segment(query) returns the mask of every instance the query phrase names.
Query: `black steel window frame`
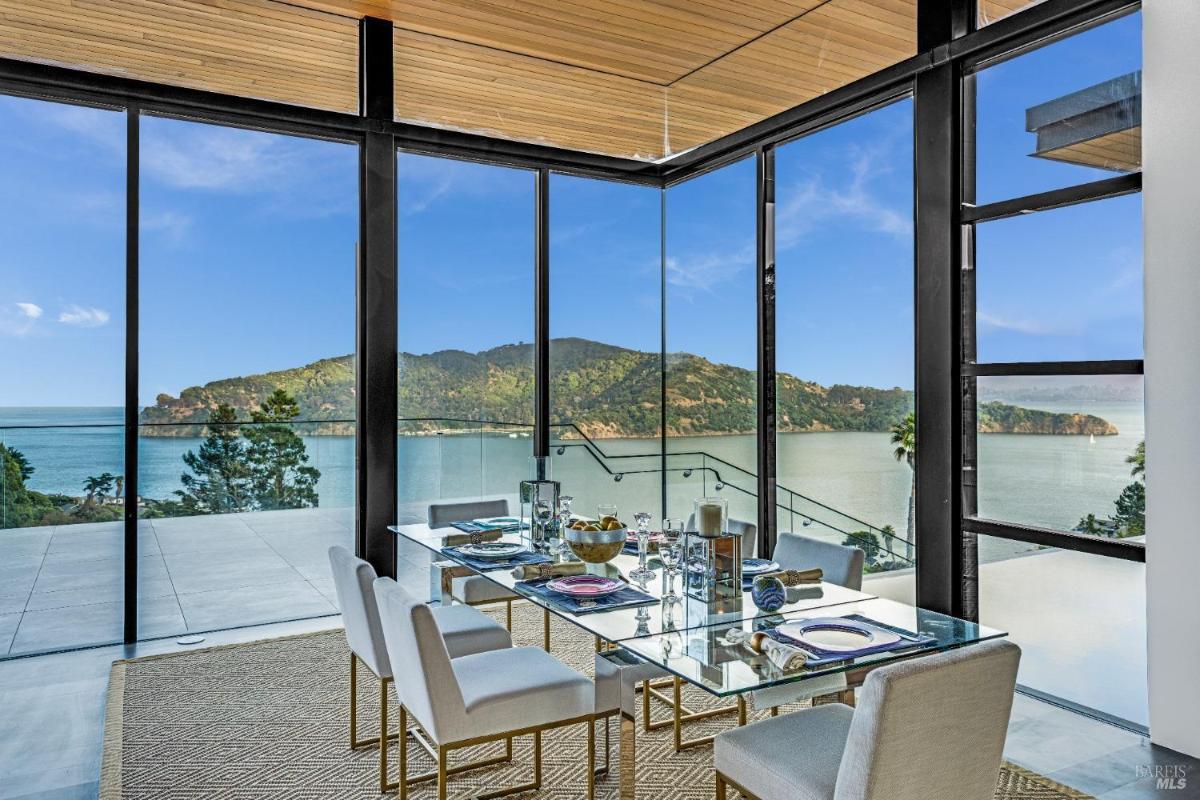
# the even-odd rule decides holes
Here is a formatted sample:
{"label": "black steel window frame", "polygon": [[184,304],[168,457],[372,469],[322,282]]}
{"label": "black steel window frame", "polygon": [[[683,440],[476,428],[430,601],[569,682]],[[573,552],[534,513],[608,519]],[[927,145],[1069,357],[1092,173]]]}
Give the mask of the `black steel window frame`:
{"label": "black steel window frame", "polygon": [[[918,425],[923,445],[918,454],[918,522],[922,556],[918,561],[918,602],[928,608],[970,614],[962,594],[972,566],[964,566],[963,549],[974,531],[1091,552],[1106,547],[1105,555],[1145,551],[1132,543],[1116,543],[962,516],[963,498],[974,496],[963,429],[965,403],[945,403],[963,389],[964,380],[991,370],[1083,368],[1053,365],[978,365],[961,357],[974,340],[961,323],[963,300],[973,299],[973,288],[958,272],[969,261],[972,225],[989,219],[1136,191],[1141,179],[1132,176],[976,207],[963,166],[974,129],[967,131],[972,71],[1138,8],[1139,0],[1046,0],[976,31],[974,0],[918,0],[917,53],[902,62],[669,160],[652,163],[398,122],[391,118],[390,77],[382,90],[382,43],[392,24],[381,20],[363,21],[362,40],[377,43],[361,53],[360,114],[333,112],[0,57],[0,93],[123,109],[129,114],[128,140],[136,144],[138,116],[153,114],[263,131],[358,143],[361,152],[358,359],[362,394],[378,401],[359,416],[357,548],[386,575],[395,568],[378,526],[395,503],[395,152],[404,151],[658,187],[663,193],[661,234],[666,245],[665,189],[754,153],[760,160],[757,220],[760,401],[769,403],[774,370],[773,287],[767,279],[773,264],[764,163],[772,147],[913,94],[916,131],[916,240]],[[126,472],[136,467],[137,309],[137,151],[132,149],[127,170]],[[126,562],[125,641],[136,641],[136,505],[125,516]],[[767,491],[774,468],[768,409],[759,409],[760,491]],[[1140,362],[1090,362],[1088,369],[1106,364],[1124,374],[1140,369]],[[935,284],[950,272],[954,292],[938,294]],[[537,374],[546,375],[548,348],[542,340]],[[548,233],[548,213],[534,223],[540,241]],[[543,285],[536,313],[547,313],[549,299]],[[393,171],[389,191],[383,164],[385,151]],[[546,415],[538,415],[541,438],[548,442]],[[944,121],[958,122],[954,136],[945,137]],[[375,437],[371,453],[363,454],[364,437]],[[129,496],[136,496],[136,473],[127,482]],[[664,379],[663,456],[665,461],[666,412]],[[391,471],[391,500],[381,499]],[[537,261],[547,273],[548,256]]]}
{"label": "black steel window frame", "polygon": [[[976,356],[975,251],[977,225],[1141,192],[1142,180],[1140,171],[975,206],[973,181],[978,154],[975,150],[975,76],[984,70],[1138,10],[1140,3],[1097,2],[1087,15],[1070,14],[1059,17],[1059,24],[1053,29],[1025,35],[1004,47],[993,42],[979,48],[963,48],[965,73],[962,80],[970,101],[964,104],[962,140],[964,144],[963,172],[970,182],[963,194],[959,218],[963,248],[961,263],[964,288],[961,337],[963,342],[961,370],[964,504],[961,523],[965,538],[984,535],[1101,556],[1145,562],[1145,543],[1097,537],[1045,527],[1013,523],[979,516],[977,502],[978,467],[975,449],[977,378],[983,376],[1144,375],[1144,361],[1133,359],[978,363]],[[964,570],[974,577],[978,571],[977,549],[969,545],[964,553]],[[977,613],[977,587],[974,580],[964,583],[965,604]]]}

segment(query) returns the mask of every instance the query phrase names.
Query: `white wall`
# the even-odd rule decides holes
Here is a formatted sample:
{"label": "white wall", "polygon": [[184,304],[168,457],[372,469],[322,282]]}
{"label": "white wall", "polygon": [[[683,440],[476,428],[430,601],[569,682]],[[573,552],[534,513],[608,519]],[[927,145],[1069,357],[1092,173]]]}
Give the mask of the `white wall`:
{"label": "white wall", "polygon": [[1150,729],[1153,742],[1200,758],[1200,420],[1196,417],[1200,402],[1200,3],[1195,0],[1148,0],[1144,4],[1143,140],[1145,245],[1147,494],[1147,581]]}

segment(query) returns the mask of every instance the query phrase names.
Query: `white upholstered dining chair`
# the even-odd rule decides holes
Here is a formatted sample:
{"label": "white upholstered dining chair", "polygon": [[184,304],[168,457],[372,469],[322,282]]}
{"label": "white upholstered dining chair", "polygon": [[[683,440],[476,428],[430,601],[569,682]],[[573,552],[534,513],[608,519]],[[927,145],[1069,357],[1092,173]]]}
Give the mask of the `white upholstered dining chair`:
{"label": "white upholstered dining chair", "polygon": [[720,734],[715,741],[716,799],[724,800],[729,786],[752,800],[990,800],[994,794],[1006,736],[1020,654],[1018,646],[999,639],[877,668],[867,676],[856,709],[840,704],[823,705],[763,721]]}
{"label": "white upholstered dining chair", "polygon": [[[439,582],[443,603],[447,605],[455,599],[469,606],[487,605],[502,602],[506,603],[506,627],[512,631],[512,603],[521,597],[478,574],[455,575],[455,565],[435,565],[435,570],[442,576]],[[431,529],[449,528],[453,523],[476,519],[508,516],[509,508],[507,499],[497,499],[467,502],[430,504],[428,508],[428,524]],[[550,612],[543,609],[543,647],[550,651]]]}
{"label": "white upholstered dining chair", "polygon": [[860,548],[828,542],[796,533],[779,532],[772,559],[780,564],[783,569],[803,570],[815,567],[822,570],[824,581],[860,591],[862,586],[865,552]]}
{"label": "white upholstered dining chair", "polygon": [[[394,677],[386,648],[373,585],[378,575],[369,563],[356,557],[345,548],[334,545],[328,552],[335,589],[342,616],[346,638],[350,651],[350,712],[349,733],[351,750],[378,743],[380,750],[380,791],[387,791],[387,687]],[[439,633],[452,657],[485,651],[512,648],[511,636],[507,630],[477,610],[466,606],[446,606],[432,610]],[[380,729],[379,736],[357,739],[357,667],[360,660],[380,681]]]}
{"label": "white upholstered dining chair", "polygon": [[400,706],[400,721],[402,729],[412,716],[436,747],[437,769],[417,777],[408,774],[406,737],[399,740],[399,799],[405,800],[410,784],[435,779],[438,800],[446,800],[448,775],[482,765],[478,763],[448,768],[448,756],[453,750],[504,739],[511,754],[513,736],[533,735],[534,778],[530,784],[481,794],[480,799],[539,789],[541,785],[541,736],[544,731],[576,724],[586,726],[588,758],[586,772],[587,798],[594,798],[595,692],[593,681],[537,647],[511,648],[452,658],[438,631],[433,609],[407,595],[391,579],[379,578],[374,583],[388,655],[396,671],[395,686]]}

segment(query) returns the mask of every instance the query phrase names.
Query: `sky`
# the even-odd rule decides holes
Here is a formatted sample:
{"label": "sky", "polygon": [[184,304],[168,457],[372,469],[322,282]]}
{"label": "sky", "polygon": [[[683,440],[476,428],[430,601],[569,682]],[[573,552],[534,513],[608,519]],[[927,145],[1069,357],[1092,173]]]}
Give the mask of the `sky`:
{"label": "sky", "polygon": [[[292,367],[354,351],[357,152],[351,145],[157,118],[142,119],[140,403],[208,381]],[[0,96],[0,361],[0,405],[121,405],[123,398],[124,320],[124,116],[118,112]],[[780,147],[777,158],[778,368],[821,384],[843,383],[911,388],[913,381],[912,106],[907,99]],[[551,336],[580,336],[643,350],[658,350],[665,278],[667,348],[753,369],[755,364],[754,163],[746,159],[663,192],[650,188],[555,175],[551,185]],[[472,351],[532,340],[534,175],[528,171],[405,154],[398,159],[400,349],[414,354],[452,348]],[[979,225],[977,262],[980,360],[1138,358],[1142,351],[1140,196]],[[1140,15],[1133,15],[988,69],[978,76],[978,201],[988,202],[1110,176],[1109,172],[1031,158],[1035,139],[1023,129],[1026,108],[1140,68]]]}

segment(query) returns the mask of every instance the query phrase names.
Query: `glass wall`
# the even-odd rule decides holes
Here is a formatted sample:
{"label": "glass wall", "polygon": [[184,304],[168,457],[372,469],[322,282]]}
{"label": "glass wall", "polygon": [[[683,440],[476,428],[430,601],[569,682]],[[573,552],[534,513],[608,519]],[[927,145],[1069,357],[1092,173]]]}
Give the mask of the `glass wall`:
{"label": "glass wall", "polygon": [[662,273],[661,268],[661,189],[567,176],[551,175],[550,260],[550,332],[551,414],[554,474],[580,514],[594,515],[598,503],[616,503],[623,521],[632,524],[632,513],[645,510],[656,519],[661,516]]}
{"label": "glass wall", "polygon": [[0,337],[0,525],[0,657],[121,640],[123,627],[123,475],[125,304],[125,116],[123,112],[0,96]]}
{"label": "glass wall", "polygon": [[666,420],[668,515],[687,518],[695,498],[718,493],[728,499],[731,518],[754,522],[757,518],[757,423],[756,164],[750,157],[672,187],[666,191],[665,267],[667,394]]}
{"label": "glass wall", "polygon": [[354,490],[355,249],[358,232],[357,149],[350,145],[147,116],[141,122],[140,361],[139,491],[141,524],[151,543],[140,552],[139,607],[150,619],[139,636],[211,629],[335,613],[326,550],[333,544],[353,547]]}
{"label": "glass wall", "polygon": [[482,497],[506,499],[515,515],[518,481],[529,473],[532,451],[534,282],[534,172],[401,152],[397,164],[398,183],[399,475],[398,497],[400,523],[425,522],[430,502],[475,500]]}
{"label": "glass wall", "polygon": [[[963,273],[975,296],[976,390],[977,507],[966,512],[1011,528],[1014,537],[977,536],[980,622],[1007,630],[1024,649],[1020,681],[1028,687],[1137,723],[1146,723],[1144,563],[1044,547],[1022,541],[1020,525],[1110,539],[1145,541],[1145,480],[1143,376],[1142,224],[1140,194],[1083,202],[1064,208],[1026,197],[1028,212],[1012,218],[984,219],[974,225],[974,270]],[[977,86],[977,181],[981,205],[1140,170],[1140,14],[1132,14],[983,70],[973,78]]]}
{"label": "glass wall", "polygon": [[776,153],[777,364],[778,376],[778,472],[780,529],[864,548],[869,572],[908,571],[910,585],[915,554],[913,453],[914,317],[912,102],[906,99],[784,145]]}

